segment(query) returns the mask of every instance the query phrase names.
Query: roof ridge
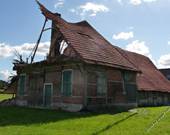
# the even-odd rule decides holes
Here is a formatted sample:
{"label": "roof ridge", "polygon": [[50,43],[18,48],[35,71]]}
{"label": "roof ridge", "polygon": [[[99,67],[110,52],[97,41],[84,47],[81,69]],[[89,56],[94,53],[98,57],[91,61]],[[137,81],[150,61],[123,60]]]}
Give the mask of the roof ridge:
{"label": "roof ridge", "polygon": [[132,62],[133,61],[128,58],[126,57],[128,57],[126,53],[127,53],[127,51],[122,49],[121,50],[125,52],[126,58],[124,55],[120,50],[121,49],[117,49],[119,48],[115,46],[116,49],[120,52],[122,56],[126,59],[133,65],[140,71],[138,66],[137,66]]}
{"label": "roof ridge", "polygon": [[37,2],[42,13],[46,18],[50,20],[54,20],[57,21],[58,24],[62,24],[60,23],[65,24],[67,23],[67,24],[69,23],[65,20],[61,18],[61,14],[58,13],[54,13],[50,11],[42,4],[37,0],[35,1]]}

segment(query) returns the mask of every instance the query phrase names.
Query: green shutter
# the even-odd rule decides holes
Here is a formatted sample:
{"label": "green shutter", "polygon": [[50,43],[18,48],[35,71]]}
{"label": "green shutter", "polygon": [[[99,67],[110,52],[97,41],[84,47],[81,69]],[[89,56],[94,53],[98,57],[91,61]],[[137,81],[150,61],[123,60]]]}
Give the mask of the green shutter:
{"label": "green shutter", "polygon": [[68,96],[72,95],[71,94],[71,89],[72,83],[71,85],[72,81],[71,83],[72,77],[72,71],[63,71],[63,75],[62,84],[62,89],[63,95]]}
{"label": "green shutter", "polygon": [[101,96],[106,94],[107,88],[107,82],[106,75],[104,73],[98,72],[97,85],[97,95],[101,95]]}
{"label": "green shutter", "polygon": [[26,76],[25,75],[21,75],[19,79],[19,89],[18,94],[21,96],[23,96],[25,91],[25,86]]}

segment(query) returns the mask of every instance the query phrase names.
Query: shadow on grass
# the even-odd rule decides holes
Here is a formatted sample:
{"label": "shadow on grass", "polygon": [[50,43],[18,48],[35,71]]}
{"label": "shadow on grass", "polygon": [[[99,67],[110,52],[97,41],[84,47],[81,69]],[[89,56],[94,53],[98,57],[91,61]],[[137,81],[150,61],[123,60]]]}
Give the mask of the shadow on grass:
{"label": "shadow on grass", "polygon": [[0,126],[18,125],[23,125],[38,124],[42,124],[51,122],[55,122],[63,120],[72,119],[76,119],[84,117],[89,117],[95,115],[91,113],[73,113],[62,111],[53,110],[41,109],[26,108],[22,107],[0,107]]}
{"label": "shadow on grass", "polygon": [[137,114],[138,113],[135,113],[131,114],[128,116],[122,119],[111,124],[96,132],[91,135],[98,135],[108,130],[114,126],[118,125],[120,123],[125,121],[126,120],[127,120]]}
{"label": "shadow on grass", "polygon": [[[107,113],[111,114],[111,112],[104,112],[100,113],[90,112],[80,112],[74,113],[62,111],[52,110],[40,109],[36,109],[20,107],[0,107],[0,126],[18,125],[23,125],[38,124],[42,124],[51,122],[55,122],[64,120],[84,118],[89,117],[96,116],[101,114],[105,114]],[[115,112],[114,113],[115,115]]]}

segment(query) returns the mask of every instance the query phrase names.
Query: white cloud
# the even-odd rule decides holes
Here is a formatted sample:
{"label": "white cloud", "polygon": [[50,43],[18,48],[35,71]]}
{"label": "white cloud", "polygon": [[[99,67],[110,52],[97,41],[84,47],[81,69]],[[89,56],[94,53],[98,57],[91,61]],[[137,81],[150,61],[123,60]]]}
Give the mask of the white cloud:
{"label": "white cloud", "polygon": [[158,61],[158,67],[161,68],[170,68],[170,54],[166,54],[161,56],[160,57]]}
{"label": "white cloud", "polygon": [[[14,56],[14,50],[18,50],[16,51],[19,52],[21,54],[30,54],[32,50],[35,45],[35,43],[25,43],[21,45],[18,45],[14,46],[3,43],[0,43],[0,58],[11,57],[9,56]],[[41,56],[45,56],[48,53],[49,49],[50,42],[41,42],[39,45],[38,49],[36,54]]]}
{"label": "white cloud", "polygon": [[147,3],[151,2],[155,2],[159,0],[143,0],[143,2],[149,2]]}
{"label": "white cloud", "polygon": [[149,48],[148,47],[144,41],[134,40],[136,41],[134,41],[126,46],[126,50],[133,52],[134,52],[150,57],[148,56],[152,56],[151,55],[149,51]]}
{"label": "white cloud", "polygon": [[[32,50],[35,45],[35,43],[25,43],[20,46],[14,46],[14,49],[18,50],[17,51],[22,53],[23,54],[29,54]],[[41,42],[38,47],[38,49],[36,53],[38,55],[40,55],[45,56],[46,54],[47,52],[48,54],[50,42]]]}
{"label": "white cloud", "polygon": [[120,39],[127,40],[134,37],[134,35],[132,31],[128,32],[121,32],[116,35],[114,33],[113,38],[113,39],[118,40]]}
{"label": "white cloud", "polygon": [[63,0],[59,0],[55,3],[54,8],[64,7],[63,6],[65,1]]}
{"label": "white cloud", "polygon": [[130,4],[131,4],[136,6],[141,4],[143,2],[140,0],[130,0]]}
{"label": "white cloud", "polygon": [[8,57],[12,55],[12,50],[10,46],[5,44],[6,43],[0,43],[0,58]]}
{"label": "white cloud", "polygon": [[71,9],[70,11],[77,14],[82,16],[83,17],[86,15],[92,16],[96,16],[98,14],[96,13],[104,12],[108,12],[109,10],[109,8],[102,4],[98,4],[90,2],[88,2],[83,5],[81,5],[75,9]]}
{"label": "white cloud", "polygon": [[168,45],[170,45],[170,41],[168,41]]}
{"label": "white cloud", "polygon": [[6,81],[8,81],[10,76],[13,74],[11,73],[7,70],[0,70],[0,78],[1,78]]}
{"label": "white cloud", "polygon": [[158,1],[159,0],[130,0],[130,2],[129,0],[130,4],[137,6],[143,3],[150,3]]}
{"label": "white cloud", "polygon": [[[12,45],[7,44],[3,43],[0,43],[0,59],[4,59],[8,57],[14,57],[15,59],[14,50],[18,50],[16,51],[20,53],[18,54],[21,54],[28,57],[28,56],[31,52],[35,45],[35,43],[26,43],[19,45],[12,46]],[[36,55],[37,56],[46,56],[46,54],[47,54],[49,50],[50,42],[41,42],[39,45]],[[7,70],[0,70],[0,79],[4,79],[2,80],[8,81],[9,77],[10,76],[14,74],[14,72],[11,72]]]}
{"label": "white cloud", "polygon": [[77,11],[74,9],[70,9],[70,12],[75,13]]}
{"label": "white cloud", "polygon": [[150,59],[153,63],[153,64],[157,66],[157,63],[153,58],[150,52],[149,48],[146,44],[145,41],[142,41],[136,40],[131,43],[127,45],[125,49],[129,51],[144,55],[145,57],[146,55],[149,59],[150,57]]}
{"label": "white cloud", "polygon": [[120,4],[122,4],[122,0],[118,0],[116,1]]}

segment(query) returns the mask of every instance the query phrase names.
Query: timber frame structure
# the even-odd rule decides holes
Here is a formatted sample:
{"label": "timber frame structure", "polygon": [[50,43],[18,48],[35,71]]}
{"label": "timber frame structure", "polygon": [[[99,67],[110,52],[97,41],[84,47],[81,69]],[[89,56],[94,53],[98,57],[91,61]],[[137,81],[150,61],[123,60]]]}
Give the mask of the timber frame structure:
{"label": "timber frame structure", "polygon": [[[92,27],[88,22],[84,21],[76,23],[70,23],[61,18],[61,15],[57,13],[53,13],[46,9],[42,4],[37,1],[43,14],[45,17],[45,23],[48,19],[52,21],[51,36],[51,42],[48,56],[46,60],[38,62],[33,62],[35,54],[34,52],[30,64],[26,63],[14,63],[14,70],[16,70],[19,77],[16,99],[16,104],[22,106],[41,107],[57,109],[59,108],[70,111],[79,111],[85,108],[92,109],[108,106],[127,107],[125,108],[140,106],[166,105],[170,104],[170,84],[166,78],[160,73],[150,60],[150,59],[142,55],[126,51],[111,44]],[[36,51],[42,35],[42,32],[35,48],[35,53]],[[45,26],[43,26],[43,31]]]}

